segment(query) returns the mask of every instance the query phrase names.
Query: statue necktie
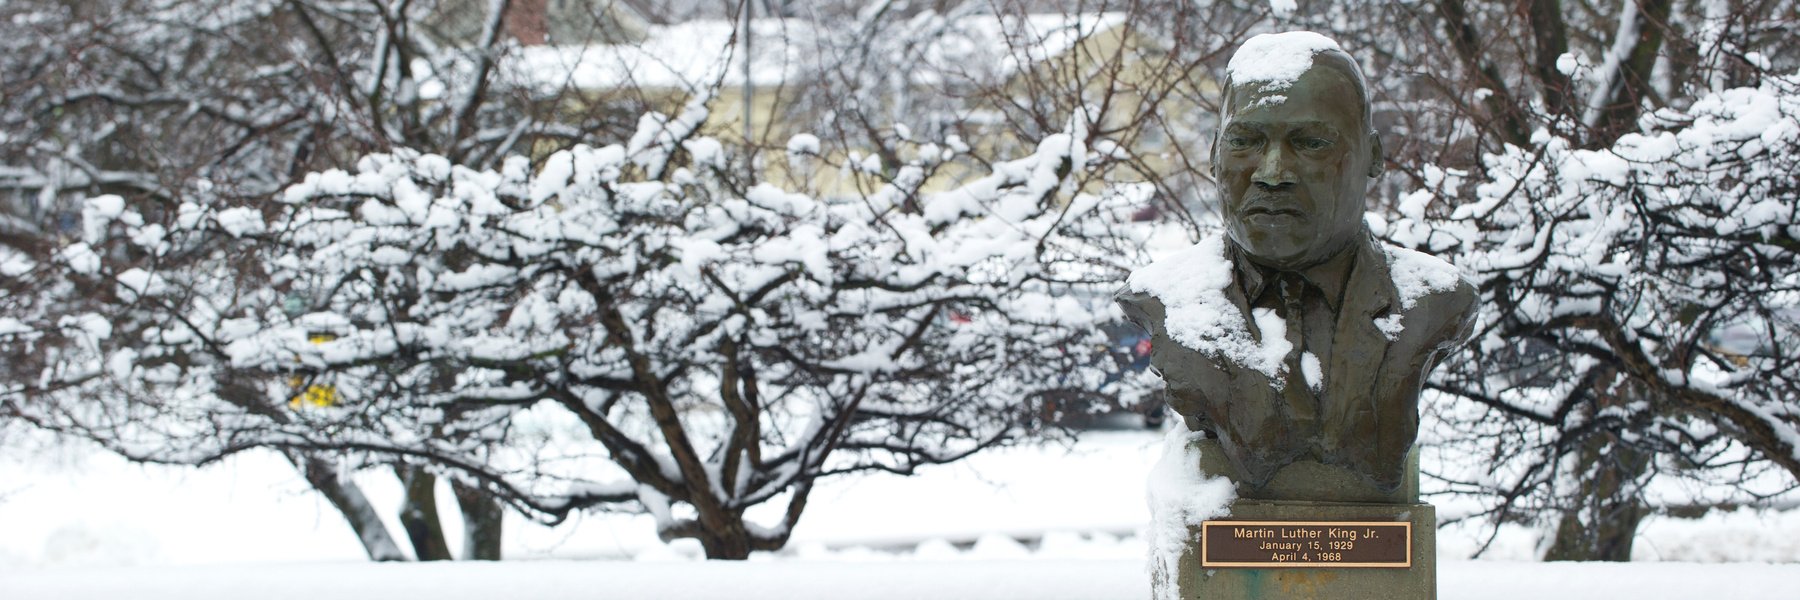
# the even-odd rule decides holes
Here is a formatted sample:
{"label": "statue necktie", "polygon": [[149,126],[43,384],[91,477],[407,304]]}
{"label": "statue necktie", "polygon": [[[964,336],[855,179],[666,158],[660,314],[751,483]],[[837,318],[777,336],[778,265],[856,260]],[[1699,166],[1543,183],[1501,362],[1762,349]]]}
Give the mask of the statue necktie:
{"label": "statue necktie", "polygon": [[1305,349],[1305,315],[1303,298],[1307,285],[1299,274],[1285,271],[1277,278],[1278,290],[1282,303],[1283,318],[1286,324],[1286,339],[1292,346],[1285,359],[1287,374],[1286,382],[1283,387],[1283,396],[1288,402],[1296,420],[1309,426],[1316,422],[1317,408],[1317,398],[1307,378],[1302,359]]}

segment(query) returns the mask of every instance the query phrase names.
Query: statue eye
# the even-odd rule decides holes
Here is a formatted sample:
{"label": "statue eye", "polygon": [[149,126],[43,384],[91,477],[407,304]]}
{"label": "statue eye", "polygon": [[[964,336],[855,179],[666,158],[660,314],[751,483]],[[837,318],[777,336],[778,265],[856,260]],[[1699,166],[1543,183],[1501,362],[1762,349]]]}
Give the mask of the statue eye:
{"label": "statue eye", "polygon": [[1248,137],[1240,135],[1228,135],[1225,141],[1226,145],[1233,150],[1243,150],[1251,148],[1255,145],[1253,140]]}
{"label": "statue eye", "polygon": [[1294,141],[1295,146],[1302,150],[1314,151],[1326,149],[1334,144],[1330,141],[1322,138],[1314,137],[1301,137]]}

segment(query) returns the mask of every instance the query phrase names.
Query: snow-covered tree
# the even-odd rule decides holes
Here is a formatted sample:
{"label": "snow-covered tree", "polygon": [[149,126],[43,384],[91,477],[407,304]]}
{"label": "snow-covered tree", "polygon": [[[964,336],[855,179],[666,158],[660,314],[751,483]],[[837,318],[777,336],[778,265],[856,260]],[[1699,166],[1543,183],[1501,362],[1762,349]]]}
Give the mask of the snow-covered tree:
{"label": "snow-covered tree", "polygon": [[[604,102],[575,105],[558,101],[568,90],[542,94],[498,69],[498,61],[518,43],[506,34],[515,3],[444,0],[354,3],[301,0],[110,0],[87,2],[20,0],[0,6],[0,187],[0,258],[8,265],[0,278],[2,314],[32,331],[8,333],[8,382],[38,382],[47,365],[80,351],[85,314],[135,334],[180,318],[155,303],[117,299],[109,283],[61,277],[51,267],[70,241],[118,261],[119,271],[214,273],[235,278],[260,271],[260,266],[238,262],[229,243],[183,236],[170,223],[186,208],[254,207],[306,172],[349,163],[369,152],[400,146],[440,153],[470,165],[494,165],[505,154],[541,146],[559,147],[598,132],[629,131],[633,123]],[[335,459],[295,453],[294,462],[357,529],[373,559],[401,557],[380,523]],[[403,469],[412,507],[401,514],[420,558],[448,558],[434,519],[412,519],[431,510],[431,474]],[[147,247],[106,247],[84,229],[126,213],[140,215]],[[491,518],[470,518],[472,538],[489,539],[471,555],[498,557],[498,511],[475,492],[456,490],[465,506]],[[230,294],[239,281],[224,279],[193,288],[195,293]],[[262,417],[280,422],[291,415],[273,410]],[[608,31],[598,20],[588,30]]]}
{"label": "snow-covered tree", "polygon": [[[91,334],[83,348],[45,373],[104,372],[65,392],[38,385],[34,417],[66,429],[96,432],[126,453],[196,463],[255,447],[404,457],[488,489],[530,514],[554,522],[581,508],[602,506],[650,512],[665,537],[698,539],[710,557],[739,558],[783,545],[819,477],[873,469],[907,473],[921,465],[953,461],[1037,427],[1036,403],[1053,394],[1095,394],[1104,376],[1101,323],[1113,316],[1108,291],[1138,255],[1129,220],[1143,186],[1116,186],[1085,194],[1074,183],[1113,160],[1088,148],[1080,117],[1021,159],[995,163],[992,174],[941,193],[921,191],[937,167],[914,162],[868,197],[822,200],[764,184],[738,188],[722,143],[695,133],[706,112],[698,101],[678,116],[647,115],[628,143],[558,151],[534,174],[523,157],[483,171],[411,151],[367,156],[354,171],[317,172],[286,191],[269,218],[254,209],[183,205],[168,224],[152,224],[108,196],[91,200],[93,244],[150,253],[183,239],[227,239],[253,272],[113,270],[105,257],[65,250],[58,265],[129,302],[158,305],[176,320]],[[307,406],[295,388],[328,385],[330,406]],[[781,505],[777,514],[759,522],[745,512],[766,502]]]}
{"label": "snow-covered tree", "polygon": [[[1647,501],[1667,506],[1759,503],[1790,496],[1800,476],[1800,411],[1792,361],[1800,276],[1795,167],[1800,151],[1800,78],[1772,74],[1758,85],[1706,94],[1684,109],[1665,108],[1648,115],[1645,132],[1626,134],[1610,147],[1586,151],[1546,132],[1530,148],[1510,147],[1485,159],[1486,175],[1474,188],[1475,201],[1458,207],[1427,242],[1453,252],[1475,273],[1488,305],[1486,329],[1470,350],[1473,365],[1446,379],[1444,388],[1476,402],[1450,414],[1479,420],[1504,411],[1511,423],[1487,438],[1497,452],[1514,458],[1484,480],[1503,492],[1495,511],[1519,510],[1509,504],[1578,503],[1571,517],[1602,524],[1604,511],[1640,511]],[[1705,483],[1689,489],[1646,489],[1653,476]],[[1587,500],[1569,487],[1587,481]]]}
{"label": "snow-covered tree", "polygon": [[[780,545],[818,475],[950,461],[1033,428],[1035,402],[1094,393],[1094,320],[1112,309],[1101,299],[1139,249],[1102,225],[1150,199],[1145,187],[1107,184],[1133,157],[1120,146],[1132,134],[1108,121],[1111,97],[1124,83],[1033,88],[1031,123],[1003,143],[909,134],[882,102],[833,114],[880,139],[872,147],[829,134],[758,149],[696,135],[722,71],[688,82],[697,99],[676,117],[635,115],[662,102],[660,93],[587,89],[504,68],[520,48],[507,32],[526,3],[219,0],[204,2],[8,3],[7,90],[0,155],[19,219],[8,221],[0,347],[9,359],[1,414],[90,439],[138,460],[199,464],[255,447],[280,449],[346,517],[378,560],[402,556],[347,473],[393,463],[408,485],[403,521],[418,557],[448,557],[430,510],[433,473],[454,473],[455,490],[496,494],[546,521],[601,503],[659,514],[670,536],[698,537],[718,557]],[[839,43],[871,59],[835,73],[868,73],[908,62],[942,38],[927,10],[897,30],[875,17]],[[1056,36],[1063,49],[1093,33],[1092,22],[1067,18],[1071,28],[1005,30],[1026,63],[1045,59],[1036,36]],[[790,177],[788,191],[753,182],[759,170],[736,168],[770,160],[840,175],[855,188]],[[777,498],[790,507],[768,531],[745,526],[743,510]],[[386,188],[334,189],[344,165],[382,172]],[[411,215],[422,192],[438,222],[394,221],[378,204]],[[578,459],[583,453],[614,458],[609,484]],[[732,38],[692,40],[729,65]],[[514,257],[494,249],[521,234],[544,238]],[[406,241],[333,257],[365,236]],[[548,153],[587,139],[619,139],[621,145]],[[547,353],[495,357],[509,339]],[[615,29],[598,22],[589,41],[616,44]],[[477,278],[453,299],[442,286]],[[569,426],[590,430],[582,440],[563,440]],[[821,98],[835,88],[795,85]],[[315,182],[280,191],[311,171]]]}

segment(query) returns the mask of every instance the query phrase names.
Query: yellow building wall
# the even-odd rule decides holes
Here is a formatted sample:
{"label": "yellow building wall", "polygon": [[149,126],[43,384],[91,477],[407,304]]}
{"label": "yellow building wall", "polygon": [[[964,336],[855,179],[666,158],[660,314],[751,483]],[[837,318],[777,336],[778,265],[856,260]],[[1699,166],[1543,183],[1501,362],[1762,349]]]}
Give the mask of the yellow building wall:
{"label": "yellow building wall", "polygon": [[[1095,125],[1102,129],[1118,129],[1146,110],[1146,100],[1139,90],[1177,87],[1155,111],[1203,110],[1184,98],[1217,97],[1219,86],[1210,78],[1179,77],[1156,46],[1118,25],[1092,36],[1050,60],[1037,63],[1008,81],[1000,91],[1023,102],[1058,102],[1066,105],[1055,118],[1068,119],[1078,93],[1082,104],[1103,105]],[[899,164],[883,160],[881,174],[856,172],[846,167],[854,155],[861,158],[877,152],[875,148],[836,148],[828,141],[822,144],[825,155],[809,160],[790,162],[786,147],[789,139],[803,128],[783,120],[784,104],[804,89],[764,86],[751,89],[749,132],[757,180],[826,197],[856,197],[876,192],[908,161],[917,160],[928,142],[943,150],[945,140],[927,140],[898,144]],[[968,128],[971,134],[963,139],[971,151],[934,167],[919,192],[930,193],[950,189],[987,175],[990,170],[973,157],[1010,160],[1030,154],[1037,141],[1023,139],[1010,127],[990,124]],[[745,89],[738,86],[722,86],[708,103],[709,117],[700,134],[718,139],[734,152],[733,161],[743,161]],[[1168,159],[1155,138],[1168,138],[1152,135],[1145,139],[1132,138],[1117,140],[1140,161],[1140,171],[1123,169],[1111,175],[1113,181],[1133,181],[1166,176],[1182,166]],[[654,109],[667,114],[678,112],[687,100],[686,93],[675,90],[636,90]],[[1083,182],[1084,191],[1097,191],[1103,182]]]}

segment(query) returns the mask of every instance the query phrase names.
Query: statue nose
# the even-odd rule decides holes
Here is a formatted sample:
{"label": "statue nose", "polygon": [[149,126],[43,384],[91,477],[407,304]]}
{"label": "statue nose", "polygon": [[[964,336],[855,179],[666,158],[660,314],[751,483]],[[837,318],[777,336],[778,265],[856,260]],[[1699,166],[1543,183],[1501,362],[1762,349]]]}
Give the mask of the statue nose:
{"label": "statue nose", "polygon": [[1294,184],[1296,179],[1292,169],[1292,160],[1281,144],[1270,144],[1252,177],[1252,181],[1261,187],[1279,187]]}

